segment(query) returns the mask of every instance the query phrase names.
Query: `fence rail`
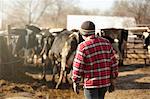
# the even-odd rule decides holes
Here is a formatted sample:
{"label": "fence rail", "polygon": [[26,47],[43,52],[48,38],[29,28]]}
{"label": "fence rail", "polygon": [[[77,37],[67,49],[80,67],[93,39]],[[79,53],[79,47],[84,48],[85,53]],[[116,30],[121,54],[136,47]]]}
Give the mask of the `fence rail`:
{"label": "fence rail", "polygon": [[147,65],[147,61],[150,62],[150,53],[148,53],[148,52],[145,48],[144,50],[144,45],[142,40],[134,40],[134,42],[127,42],[127,48],[125,53],[126,53],[125,59],[131,62],[132,61],[134,61],[136,63],[142,62],[143,61],[145,65]]}

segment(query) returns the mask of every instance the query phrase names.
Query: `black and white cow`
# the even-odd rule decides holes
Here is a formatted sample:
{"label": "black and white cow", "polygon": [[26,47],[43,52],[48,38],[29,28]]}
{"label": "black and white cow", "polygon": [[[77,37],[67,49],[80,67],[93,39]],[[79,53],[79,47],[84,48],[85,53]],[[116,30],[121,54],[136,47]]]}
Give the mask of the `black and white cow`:
{"label": "black and white cow", "polygon": [[[51,61],[49,60],[48,53],[51,48],[52,45],[55,37],[52,33],[49,32],[49,29],[42,29],[40,33],[40,34],[37,35],[38,41],[38,46],[36,48],[36,57],[37,57],[34,62],[34,64],[35,64],[39,65],[37,64],[42,63],[43,70],[42,73],[43,80],[47,80],[46,79],[45,76],[46,78],[46,73],[47,69],[53,70],[51,69],[53,68],[48,68],[46,67],[51,67]],[[40,57],[41,61],[38,61]]]}
{"label": "black and white cow", "polygon": [[150,33],[148,32],[143,32],[144,45],[144,49],[148,50],[146,51],[150,50],[150,46],[149,48],[150,44]]}
{"label": "black and white cow", "polygon": [[[27,25],[25,29],[12,29],[11,31],[16,33],[18,32],[19,37],[17,41],[15,49],[15,54],[16,52],[17,56],[20,56],[22,53],[22,57],[23,55],[25,60],[24,59],[25,64],[28,60],[29,58],[30,60],[31,61],[33,57],[35,52],[35,48],[38,44],[38,41],[36,37],[36,34],[40,32],[40,28],[39,30],[37,27],[33,26],[31,26]],[[37,31],[38,29],[39,31]]]}
{"label": "black and white cow", "polygon": [[82,38],[80,34],[81,33],[69,31],[65,30],[66,31],[61,32],[55,39],[53,43],[50,51],[49,52],[49,58],[52,60],[54,68],[53,73],[53,77],[52,79],[54,82],[55,78],[55,73],[59,72],[60,74],[59,79],[55,88],[57,89],[61,83],[64,76],[67,80],[66,76],[67,72],[67,70],[71,70],[72,69],[71,65],[72,66],[73,61],[76,50],[78,44],[84,40]]}
{"label": "black and white cow", "polygon": [[113,47],[115,49],[118,56],[119,64],[120,66],[123,65],[123,59],[125,56],[124,51],[126,50],[126,46],[128,35],[128,31],[123,29],[109,28],[105,28],[107,29],[102,29],[103,33],[102,32],[102,37],[103,37],[109,40]]}
{"label": "black and white cow", "polygon": [[42,66],[43,70],[42,72],[42,76],[40,76],[44,79],[41,79],[45,81],[46,80],[45,76],[46,78],[46,74],[47,70],[51,72],[52,72],[53,69],[52,64],[53,61],[50,60],[48,56],[48,53],[51,48],[52,45],[54,40],[59,34],[65,30],[66,29],[63,29],[55,31],[48,28],[45,29],[41,29],[41,32],[35,36],[38,38],[38,46],[36,48],[35,52],[36,52],[34,56],[35,56],[34,59],[34,64],[40,66]]}

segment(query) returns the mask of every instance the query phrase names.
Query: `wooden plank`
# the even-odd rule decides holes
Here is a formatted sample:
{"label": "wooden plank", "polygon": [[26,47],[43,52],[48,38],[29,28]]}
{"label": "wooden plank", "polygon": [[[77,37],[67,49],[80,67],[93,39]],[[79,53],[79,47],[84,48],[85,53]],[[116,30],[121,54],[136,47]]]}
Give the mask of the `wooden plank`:
{"label": "wooden plank", "polygon": [[128,58],[130,59],[126,58],[128,59],[124,60],[124,64],[145,64],[145,60],[143,59],[132,59]]}
{"label": "wooden plank", "polygon": [[129,50],[131,49],[127,50],[128,51],[125,53],[130,54],[134,53],[134,50]]}
{"label": "wooden plank", "polygon": [[136,59],[148,59],[150,56],[148,58],[148,55],[142,54],[127,54],[127,58]]}
{"label": "wooden plank", "polygon": [[138,54],[139,58],[147,58],[147,55],[142,54]]}
{"label": "wooden plank", "polygon": [[135,39],[132,41],[128,41],[128,43],[143,43],[143,40],[139,39]]}
{"label": "wooden plank", "polygon": [[148,53],[143,50],[129,50],[128,49],[127,54],[144,54],[144,55]]}
{"label": "wooden plank", "polygon": [[144,45],[142,44],[130,44],[132,45],[127,45],[128,50],[130,48],[139,48],[143,49]]}

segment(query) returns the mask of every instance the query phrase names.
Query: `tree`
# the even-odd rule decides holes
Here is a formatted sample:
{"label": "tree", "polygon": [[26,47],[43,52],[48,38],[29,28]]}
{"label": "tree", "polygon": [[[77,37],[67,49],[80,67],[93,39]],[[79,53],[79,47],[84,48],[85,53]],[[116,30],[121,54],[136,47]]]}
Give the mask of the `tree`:
{"label": "tree", "polygon": [[12,1],[12,5],[11,6],[10,5],[8,9],[9,13],[7,13],[7,17],[8,21],[7,23],[12,24],[16,24],[16,23],[20,25],[30,24],[34,24],[37,23],[44,14],[47,8],[50,7],[50,4],[51,6],[53,1],[51,0],[14,0],[16,1]]}
{"label": "tree", "polygon": [[[7,16],[6,21],[8,21],[4,23],[10,24],[17,27],[23,27],[27,24],[37,24],[38,26],[45,27],[49,27],[51,28],[56,27],[54,28],[59,27],[66,28],[67,15],[71,14],[80,15],[99,15],[100,13],[98,9],[86,10],[83,9],[78,6],[77,0],[11,0],[11,5],[9,5],[9,6],[5,12]],[[8,12],[10,13],[7,13]]]}
{"label": "tree", "polygon": [[150,13],[150,0],[120,0],[116,1],[116,2],[113,8],[114,9],[113,14],[113,15],[122,16],[127,16],[134,17],[136,20],[137,24],[146,24],[150,22],[150,17],[149,19]]}
{"label": "tree", "polygon": [[[63,18],[68,14],[70,9],[72,10],[75,6],[74,5],[74,1],[68,0],[13,0],[5,12],[5,13],[7,16],[7,22],[5,23],[10,24],[16,26],[24,26],[26,24],[40,24],[41,26],[41,23],[45,25],[44,26],[48,25],[48,27],[50,22],[52,27],[57,27],[66,25],[64,23],[65,21],[61,19],[65,19],[67,18]],[[7,13],[8,12],[10,13]]]}

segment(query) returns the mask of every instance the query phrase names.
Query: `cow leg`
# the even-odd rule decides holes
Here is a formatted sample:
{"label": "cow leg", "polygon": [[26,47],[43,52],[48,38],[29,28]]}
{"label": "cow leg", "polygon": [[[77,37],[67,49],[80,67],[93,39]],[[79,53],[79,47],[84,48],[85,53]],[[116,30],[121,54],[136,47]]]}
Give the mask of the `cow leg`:
{"label": "cow leg", "polygon": [[69,71],[67,79],[69,84],[72,84],[72,77],[71,79],[72,75],[72,69],[70,69],[70,73]]}
{"label": "cow leg", "polygon": [[65,83],[69,83],[68,79],[68,75],[70,70],[68,67],[65,67],[65,69],[63,79],[64,84]]}
{"label": "cow leg", "polygon": [[62,81],[62,79],[64,75],[64,72],[65,71],[61,70],[59,79],[57,84],[55,88],[58,89],[58,88]]}
{"label": "cow leg", "polygon": [[46,65],[47,64],[43,63],[42,68],[43,69],[42,72],[43,77],[42,80],[46,81]]}
{"label": "cow leg", "polygon": [[53,72],[52,77],[52,82],[55,82],[55,74]]}
{"label": "cow leg", "polygon": [[51,49],[48,54],[48,57],[51,62],[52,70],[52,82],[55,82],[55,74],[56,68],[55,61],[57,60],[54,59],[54,55],[51,51]]}
{"label": "cow leg", "polygon": [[69,83],[67,75],[67,73],[66,68],[64,71],[63,68],[60,72],[60,76],[57,84],[55,88],[58,89],[59,85],[62,83],[62,79],[64,83]]}
{"label": "cow leg", "polygon": [[61,69],[60,76],[58,82],[56,86],[56,90],[61,83],[64,75],[65,70],[66,72],[65,66],[66,68],[66,60],[68,59],[66,59],[70,49],[71,49],[71,45],[70,47],[68,42],[67,41],[62,49],[62,53],[60,54],[62,54],[61,63]]}
{"label": "cow leg", "polygon": [[55,76],[57,72],[57,67],[55,65],[53,68],[52,81],[55,82]]}
{"label": "cow leg", "polygon": [[64,75],[63,80],[64,83],[68,83],[67,76],[67,71],[64,71]]}
{"label": "cow leg", "polygon": [[76,52],[75,50],[74,52],[72,52],[70,56],[67,60],[67,66],[66,70],[67,74],[66,82],[68,83],[72,83],[72,79],[71,78],[72,74],[71,69],[72,71],[72,66],[73,62]]}
{"label": "cow leg", "polygon": [[57,65],[56,62],[53,68],[53,70],[52,81],[55,82],[55,75],[58,74],[58,76],[60,71],[59,67],[60,69],[60,64],[58,63]]}
{"label": "cow leg", "polygon": [[43,80],[46,80],[46,66],[49,64],[47,63],[48,59],[47,56],[44,54],[43,53],[42,62],[43,63],[42,68]]}
{"label": "cow leg", "polygon": [[28,49],[24,49],[24,64],[27,64],[27,60],[29,57],[29,50]]}
{"label": "cow leg", "polygon": [[61,64],[61,68],[60,75],[59,79],[55,88],[57,89],[61,83],[64,75],[66,63],[66,55],[65,58],[62,54]]}

